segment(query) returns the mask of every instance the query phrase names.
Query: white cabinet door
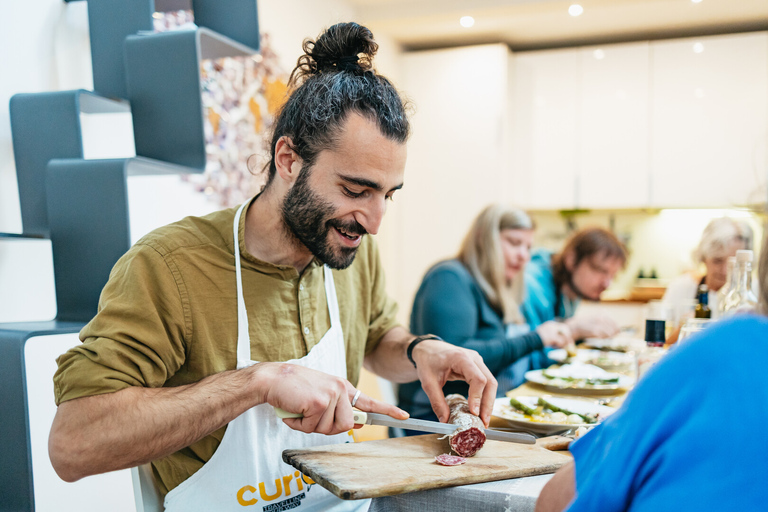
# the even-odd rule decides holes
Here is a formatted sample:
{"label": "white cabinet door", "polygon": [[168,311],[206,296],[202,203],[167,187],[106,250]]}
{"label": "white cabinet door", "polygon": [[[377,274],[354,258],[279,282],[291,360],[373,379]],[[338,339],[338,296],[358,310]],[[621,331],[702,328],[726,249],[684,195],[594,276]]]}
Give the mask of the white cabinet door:
{"label": "white cabinet door", "polygon": [[399,274],[393,288],[403,309],[408,308],[425,270],[436,261],[455,255],[470,224],[484,206],[505,200],[509,163],[508,154],[509,132],[507,126],[509,103],[508,77],[509,71],[509,51],[507,45],[495,44],[461,48],[405,53],[402,60],[402,83],[400,89],[413,102],[412,134],[408,144],[408,153],[403,190],[396,194],[387,228],[396,236],[392,243],[396,244],[393,266]]}
{"label": "white cabinet door", "polygon": [[768,33],[758,33],[652,42],[652,90],[651,191],[652,205],[660,207],[723,207],[746,204],[766,203],[766,143],[768,139]]}
{"label": "white cabinet door", "polygon": [[649,203],[649,131],[649,42],[581,48],[581,112],[578,137],[580,144],[577,178],[577,203],[579,207],[597,209],[638,208],[647,207]]}
{"label": "white cabinet door", "polygon": [[512,197],[515,203],[528,209],[570,209],[576,207],[576,179],[579,148],[577,128],[579,121],[581,53],[579,49],[568,49],[514,54],[514,94],[512,118],[513,130],[513,142]]}

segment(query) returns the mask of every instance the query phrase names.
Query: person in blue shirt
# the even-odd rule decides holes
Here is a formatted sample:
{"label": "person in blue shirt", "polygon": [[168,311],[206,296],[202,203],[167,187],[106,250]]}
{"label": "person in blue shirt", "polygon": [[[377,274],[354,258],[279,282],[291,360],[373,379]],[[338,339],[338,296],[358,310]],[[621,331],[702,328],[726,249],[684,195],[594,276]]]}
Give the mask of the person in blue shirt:
{"label": "person in blue shirt", "polygon": [[559,470],[542,490],[536,505],[536,512],[552,512],[567,509],[571,512],[654,511],[676,509],[701,511],[738,510],[766,510],[764,486],[768,470],[768,445],[759,436],[760,427],[768,422],[768,390],[762,370],[744,359],[761,362],[768,358],[768,320],[765,316],[768,302],[768,242],[767,238],[762,252],[759,276],[761,286],[760,315],[741,315],[716,323],[677,345],[643,377],[618,411],[571,445],[574,460]]}
{"label": "person in blue shirt", "polygon": [[[524,291],[523,270],[529,258],[534,226],[529,216],[521,210],[507,208],[500,205],[490,205],[479,214],[465,238],[457,258],[439,262],[427,272],[417,292],[412,309],[410,327],[415,334],[434,334],[453,344],[477,351],[498,381],[498,397],[523,382],[523,375],[514,373],[513,363],[527,354],[546,346],[560,347],[572,341],[568,330],[562,323],[544,322],[531,332],[520,310]],[[416,418],[435,419],[430,403],[419,382],[399,385],[398,396],[399,406]],[[467,386],[457,381],[448,383],[442,388],[445,394],[455,393],[466,394]]]}
{"label": "person in blue shirt", "polygon": [[[619,328],[612,319],[603,315],[573,316],[581,299],[598,301],[601,295],[610,285],[617,272],[625,266],[627,258],[627,250],[620,240],[608,230],[597,227],[578,230],[568,238],[562,250],[557,253],[543,249],[534,250],[525,271],[525,299],[522,310],[528,325],[535,328],[545,322],[555,320],[562,321],[568,326],[572,337],[576,340],[592,337],[609,337],[618,333]],[[518,364],[522,370],[546,367],[550,363],[540,350]]]}

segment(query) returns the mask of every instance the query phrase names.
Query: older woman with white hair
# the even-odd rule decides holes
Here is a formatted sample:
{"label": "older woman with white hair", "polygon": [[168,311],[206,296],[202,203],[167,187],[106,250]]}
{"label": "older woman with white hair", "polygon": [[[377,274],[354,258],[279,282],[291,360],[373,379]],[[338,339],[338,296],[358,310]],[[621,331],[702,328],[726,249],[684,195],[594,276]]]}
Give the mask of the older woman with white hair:
{"label": "older woman with white hair", "polygon": [[727,261],[729,257],[735,256],[737,250],[746,249],[752,249],[753,239],[753,233],[751,228],[746,222],[726,217],[711,220],[704,230],[700,241],[693,253],[693,260],[699,268],[703,265],[704,271],[703,275],[698,268],[693,272],[683,274],[672,281],[668,286],[664,296],[663,301],[671,306],[676,307],[688,301],[696,299],[698,289],[701,284],[706,284],[709,291],[709,306],[712,311],[718,311],[718,298],[717,293],[727,281]]}
{"label": "older woman with white hair", "polygon": [[[416,334],[434,334],[453,344],[477,351],[499,382],[498,393],[500,397],[522,379],[522,375],[515,375],[513,364],[521,358],[546,346],[560,347],[573,342],[569,328],[563,324],[554,321],[546,322],[531,332],[520,310],[524,293],[523,270],[529,260],[534,228],[533,222],[525,212],[498,205],[491,205],[484,209],[475,220],[465,238],[457,257],[438,263],[428,270],[417,292],[411,314],[411,331]],[[416,418],[435,419],[430,403],[419,381],[398,386],[399,406]],[[443,388],[444,394],[457,393],[466,395],[468,387],[464,382],[450,381]]]}

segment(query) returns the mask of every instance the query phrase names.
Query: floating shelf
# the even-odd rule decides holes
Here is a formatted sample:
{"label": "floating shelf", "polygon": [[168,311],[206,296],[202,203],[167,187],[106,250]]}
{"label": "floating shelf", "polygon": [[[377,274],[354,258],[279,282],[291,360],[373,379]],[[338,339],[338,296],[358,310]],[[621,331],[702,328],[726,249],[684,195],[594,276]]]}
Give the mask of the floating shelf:
{"label": "floating shelf", "polygon": [[[123,63],[123,43],[126,37],[140,33],[153,31],[153,16],[157,10],[155,0],[89,0],[88,9],[94,91],[106,97],[127,99],[126,72]],[[191,2],[179,2],[179,4],[190,3],[197,26],[208,28],[257,51],[259,47],[259,38],[257,4],[256,0],[191,0]]]}
{"label": "floating shelf", "polygon": [[53,251],[54,273],[58,319],[66,321],[88,321],[96,314],[99,296],[115,263],[131,246],[128,203],[127,176],[177,174],[188,173],[190,169],[144,158],[101,160],[55,159],[48,162],[46,185],[51,240]]}
{"label": "floating shelf", "polygon": [[181,30],[153,34],[129,36],[125,42],[125,58],[129,99],[132,107],[134,134],[137,155],[168,162],[196,169],[201,172],[205,169],[206,161],[201,76],[201,60],[237,56],[247,56],[255,54],[256,50],[206,28],[198,28],[194,30]]}
{"label": "floating shelf", "polygon": [[81,90],[55,92],[15,94],[10,101],[10,120],[22,218],[23,234],[47,236],[49,232],[47,210],[45,180],[46,164],[53,158],[83,158],[83,133],[80,114],[131,112],[127,102],[107,99],[89,91]]}

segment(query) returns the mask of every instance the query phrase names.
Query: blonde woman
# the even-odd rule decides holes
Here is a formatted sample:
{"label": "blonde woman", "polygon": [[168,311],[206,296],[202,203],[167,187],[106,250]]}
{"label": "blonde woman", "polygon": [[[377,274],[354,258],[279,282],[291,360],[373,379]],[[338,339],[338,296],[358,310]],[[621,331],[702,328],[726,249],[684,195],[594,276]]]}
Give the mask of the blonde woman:
{"label": "blonde woman", "polygon": [[[534,331],[530,331],[520,310],[524,291],[523,270],[530,257],[534,226],[529,216],[521,210],[506,208],[500,205],[491,205],[484,209],[474,221],[456,258],[440,262],[427,272],[416,295],[411,315],[411,330],[416,334],[436,334],[450,343],[477,351],[499,382],[498,394],[502,395],[516,383],[522,381],[522,375],[516,375],[511,365],[523,357],[546,346],[561,347],[572,341],[569,329],[561,323],[545,322]],[[427,395],[417,381],[399,387],[399,406],[416,418],[435,419]],[[449,382],[443,387],[444,393],[467,393],[467,383]]]}

